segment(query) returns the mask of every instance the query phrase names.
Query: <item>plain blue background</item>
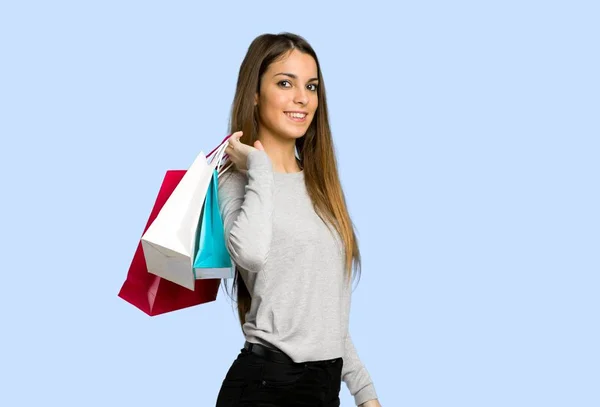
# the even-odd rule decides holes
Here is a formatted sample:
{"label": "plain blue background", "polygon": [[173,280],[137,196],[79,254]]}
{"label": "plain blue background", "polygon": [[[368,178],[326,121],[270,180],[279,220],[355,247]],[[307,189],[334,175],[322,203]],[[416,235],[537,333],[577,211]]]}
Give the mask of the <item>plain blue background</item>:
{"label": "plain blue background", "polygon": [[[0,404],[4,406],[212,406],[224,375],[244,341],[231,302],[221,289],[217,302],[152,319],[117,297],[166,169],[186,169],[200,150],[208,151],[225,136],[238,68],[251,40],[260,33],[290,31],[303,35],[315,47],[322,64],[343,185],[361,243],[364,271],[353,297],[350,332],[385,407],[600,406],[600,277],[600,156],[599,6],[593,1],[438,1],[387,3],[372,1],[361,3],[276,2],[106,1],[5,1],[0,7],[0,112],[2,195],[2,340],[0,358]],[[353,400],[343,385],[342,406],[353,406]]]}

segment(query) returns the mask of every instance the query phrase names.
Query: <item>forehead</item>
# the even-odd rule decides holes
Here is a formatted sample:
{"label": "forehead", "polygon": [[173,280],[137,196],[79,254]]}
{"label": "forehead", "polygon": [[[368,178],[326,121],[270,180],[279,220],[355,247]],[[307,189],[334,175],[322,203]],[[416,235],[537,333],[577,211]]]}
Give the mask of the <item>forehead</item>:
{"label": "forehead", "polygon": [[317,77],[317,67],[316,62],[312,56],[294,49],[293,50],[271,64],[267,70],[268,73],[275,74],[282,72],[291,73],[301,77],[306,77],[308,78]]}

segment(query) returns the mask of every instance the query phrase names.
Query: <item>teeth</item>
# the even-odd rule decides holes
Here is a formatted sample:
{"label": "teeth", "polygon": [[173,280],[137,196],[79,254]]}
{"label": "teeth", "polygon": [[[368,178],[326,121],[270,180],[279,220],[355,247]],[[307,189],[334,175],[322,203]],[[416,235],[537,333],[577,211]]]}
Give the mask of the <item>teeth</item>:
{"label": "teeth", "polygon": [[306,115],[307,114],[297,113],[285,113],[289,116],[295,118],[300,118],[300,119],[305,117]]}

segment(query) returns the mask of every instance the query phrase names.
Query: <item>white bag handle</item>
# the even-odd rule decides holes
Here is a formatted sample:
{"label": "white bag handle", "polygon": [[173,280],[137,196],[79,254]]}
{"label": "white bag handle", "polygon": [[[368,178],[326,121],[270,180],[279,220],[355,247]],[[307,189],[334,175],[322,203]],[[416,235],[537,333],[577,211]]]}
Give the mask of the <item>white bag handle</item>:
{"label": "white bag handle", "polygon": [[210,160],[210,164],[215,163],[217,171],[219,177],[229,169],[233,163],[230,163],[226,168],[222,169],[223,161],[225,155],[226,155],[225,151],[229,143],[228,138],[218,147],[214,150],[212,154],[209,154],[209,157],[213,157]]}

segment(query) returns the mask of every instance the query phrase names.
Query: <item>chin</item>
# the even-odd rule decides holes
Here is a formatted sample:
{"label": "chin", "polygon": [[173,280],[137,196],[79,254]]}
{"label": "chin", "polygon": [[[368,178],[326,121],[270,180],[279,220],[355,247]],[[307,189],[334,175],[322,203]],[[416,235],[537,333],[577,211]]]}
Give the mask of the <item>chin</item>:
{"label": "chin", "polygon": [[308,128],[306,129],[295,129],[291,130],[287,129],[279,132],[282,138],[289,139],[298,139],[304,136],[308,130]]}
{"label": "chin", "polygon": [[296,133],[290,136],[290,138],[296,139],[295,140],[303,137],[306,133],[306,131],[305,131],[301,133]]}

